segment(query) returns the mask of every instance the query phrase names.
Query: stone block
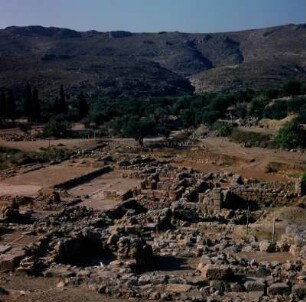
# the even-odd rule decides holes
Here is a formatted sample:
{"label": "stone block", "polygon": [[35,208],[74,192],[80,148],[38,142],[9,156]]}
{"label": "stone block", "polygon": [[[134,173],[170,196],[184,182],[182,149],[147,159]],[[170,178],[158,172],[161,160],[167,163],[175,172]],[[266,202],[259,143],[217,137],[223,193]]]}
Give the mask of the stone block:
{"label": "stone block", "polygon": [[265,291],[265,287],[266,287],[265,283],[261,280],[253,280],[251,281],[252,280],[245,282],[244,287],[245,285],[246,291],[250,292],[257,291]]}
{"label": "stone block", "polygon": [[192,286],[187,284],[169,284],[166,286],[166,290],[167,292],[180,293],[184,293],[190,291],[192,288]]}
{"label": "stone block", "polygon": [[204,280],[226,280],[230,278],[233,274],[233,273],[230,267],[226,265],[220,265],[208,264],[201,270],[202,276]]}
{"label": "stone block", "polygon": [[0,255],[0,271],[13,271],[19,264],[22,259],[25,255],[25,251],[21,249],[13,249],[8,253]]}
{"label": "stone block", "polygon": [[5,253],[11,249],[11,246],[7,245],[4,245],[0,244],[0,254],[4,254]]}
{"label": "stone block", "polygon": [[298,284],[294,286],[293,287],[292,292],[300,299],[305,299],[306,297],[306,284],[304,283],[300,283],[302,284]]}
{"label": "stone block", "polygon": [[286,295],[286,296],[290,295],[291,292],[289,286],[285,283],[274,283],[276,284],[272,284],[269,288],[268,286],[268,295],[272,296],[277,295]]}
{"label": "stone block", "polygon": [[261,252],[269,252],[267,253],[275,252],[275,247],[276,247],[275,243],[273,243],[267,240],[264,240],[259,243],[259,248]]}

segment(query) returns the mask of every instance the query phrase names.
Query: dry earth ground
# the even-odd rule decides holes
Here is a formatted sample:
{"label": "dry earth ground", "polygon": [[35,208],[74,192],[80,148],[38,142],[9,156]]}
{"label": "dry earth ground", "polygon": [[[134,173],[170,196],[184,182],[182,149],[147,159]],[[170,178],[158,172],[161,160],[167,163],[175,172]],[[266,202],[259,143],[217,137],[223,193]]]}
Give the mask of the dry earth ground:
{"label": "dry earth ground", "polygon": [[[115,170],[96,178],[89,182],[75,187],[68,191],[71,195],[84,198],[86,196],[86,200],[82,202],[78,205],[82,205],[97,209],[108,209],[113,207],[117,204],[120,199],[120,195],[122,195],[128,191],[136,187],[141,181],[137,179],[123,178],[122,173],[127,171]],[[107,192],[114,192],[118,196],[111,197],[107,195]]]}

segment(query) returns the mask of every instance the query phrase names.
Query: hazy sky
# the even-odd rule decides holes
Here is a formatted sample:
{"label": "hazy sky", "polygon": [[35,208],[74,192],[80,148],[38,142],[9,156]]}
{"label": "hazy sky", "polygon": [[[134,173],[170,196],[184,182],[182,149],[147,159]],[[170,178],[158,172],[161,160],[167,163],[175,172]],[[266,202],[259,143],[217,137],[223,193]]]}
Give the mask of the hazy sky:
{"label": "hazy sky", "polygon": [[102,31],[117,30],[126,30],[136,32],[177,31],[190,32],[212,32],[236,30],[271,26],[292,23],[306,23],[306,0],[0,0],[0,28],[13,25],[38,25],[64,27],[79,30],[87,30],[94,29]]}

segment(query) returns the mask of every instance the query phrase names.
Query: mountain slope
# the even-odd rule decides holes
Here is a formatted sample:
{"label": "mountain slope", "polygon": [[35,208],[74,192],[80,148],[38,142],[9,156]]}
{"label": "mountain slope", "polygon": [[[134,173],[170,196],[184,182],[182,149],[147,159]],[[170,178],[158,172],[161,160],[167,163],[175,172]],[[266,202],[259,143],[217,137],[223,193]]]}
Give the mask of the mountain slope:
{"label": "mountain slope", "polygon": [[306,25],[287,25],[271,28],[237,32],[206,34],[192,34],[175,32],[145,33],[133,33],[121,31],[106,33],[94,31],[81,32],[53,27],[47,28],[39,26],[17,27],[10,27],[0,30],[0,87],[13,87],[18,93],[28,80],[38,87],[43,95],[55,94],[60,84],[64,84],[69,95],[82,91],[94,96],[109,97],[133,97],[167,95],[176,95],[193,92],[194,87],[197,92],[224,89],[240,89],[246,87],[272,87],[290,79],[306,80]]}

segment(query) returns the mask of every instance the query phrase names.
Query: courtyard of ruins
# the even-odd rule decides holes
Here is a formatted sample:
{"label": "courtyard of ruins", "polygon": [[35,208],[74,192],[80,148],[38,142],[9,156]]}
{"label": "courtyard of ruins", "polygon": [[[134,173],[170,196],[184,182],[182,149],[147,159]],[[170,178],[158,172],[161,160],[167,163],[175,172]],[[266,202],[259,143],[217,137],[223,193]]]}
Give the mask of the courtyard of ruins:
{"label": "courtyard of ruins", "polygon": [[[305,168],[305,153],[244,147],[216,138],[210,138],[193,144],[172,147],[167,145],[155,147],[156,141],[146,142],[146,149],[141,149],[131,140],[78,141],[68,140],[55,142],[71,150],[69,158],[55,163],[28,165],[1,174],[0,185],[1,218],[0,223],[0,301],[74,301],[82,295],[81,301],[146,301],[150,300],[181,301],[296,301],[306,299],[306,209],[305,188],[302,179],[290,176]],[[37,141],[20,144],[34,150],[46,146]],[[266,165],[273,161],[283,168],[276,172],[266,171]]]}

